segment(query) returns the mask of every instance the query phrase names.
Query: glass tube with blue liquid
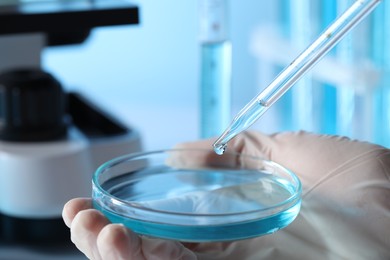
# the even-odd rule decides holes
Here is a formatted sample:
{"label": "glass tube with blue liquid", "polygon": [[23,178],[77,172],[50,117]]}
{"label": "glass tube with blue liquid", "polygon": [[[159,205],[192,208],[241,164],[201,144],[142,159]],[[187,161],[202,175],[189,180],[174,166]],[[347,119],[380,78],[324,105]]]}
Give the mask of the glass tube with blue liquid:
{"label": "glass tube with blue liquid", "polygon": [[231,78],[232,56],[232,46],[228,36],[228,0],[200,0],[200,11],[199,16],[200,28],[199,41],[200,39],[201,57],[200,94],[200,137],[205,138],[214,137],[221,133],[229,124],[231,116]]}

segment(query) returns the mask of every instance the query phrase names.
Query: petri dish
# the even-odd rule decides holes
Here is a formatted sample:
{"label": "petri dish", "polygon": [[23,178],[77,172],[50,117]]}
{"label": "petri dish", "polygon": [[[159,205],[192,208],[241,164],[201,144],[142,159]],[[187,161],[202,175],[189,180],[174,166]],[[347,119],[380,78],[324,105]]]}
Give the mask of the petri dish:
{"label": "petri dish", "polygon": [[299,214],[301,203],[301,182],[295,174],[277,163],[253,156],[228,152],[217,156],[212,150],[192,149],[172,149],[158,151],[135,153],[113,159],[100,166],[94,174],[92,195],[94,207],[99,210],[113,223],[121,223],[138,234],[150,237],[189,242],[209,242],[238,240],[251,238],[273,233],[289,225]]}

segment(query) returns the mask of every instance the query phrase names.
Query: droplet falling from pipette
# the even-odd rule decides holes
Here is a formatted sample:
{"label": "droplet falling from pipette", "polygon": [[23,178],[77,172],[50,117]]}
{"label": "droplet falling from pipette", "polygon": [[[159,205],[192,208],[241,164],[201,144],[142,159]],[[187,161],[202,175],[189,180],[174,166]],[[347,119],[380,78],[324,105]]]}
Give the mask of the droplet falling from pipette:
{"label": "droplet falling from pipette", "polygon": [[228,144],[214,144],[214,150],[216,154],[221,155],[225,152],[227,145]]}

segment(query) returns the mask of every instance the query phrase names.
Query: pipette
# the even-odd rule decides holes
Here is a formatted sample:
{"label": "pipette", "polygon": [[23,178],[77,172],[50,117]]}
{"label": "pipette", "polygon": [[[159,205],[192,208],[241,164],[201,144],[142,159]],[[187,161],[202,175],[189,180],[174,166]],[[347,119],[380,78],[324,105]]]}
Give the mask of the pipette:
{"label": "pipette", "polygon": [[213,145],[214,151],[218,154],[223,154],[229,141],[236,136],[247,129],[252,125],[281,97],[307,72],[326,54],[353,28],[358,24],[369,14],[370,14],[382,0],[357,0],[319,36],[316,40],[283,70],[265,89],[248,103],[236,116],[228,127],[216,141]]}

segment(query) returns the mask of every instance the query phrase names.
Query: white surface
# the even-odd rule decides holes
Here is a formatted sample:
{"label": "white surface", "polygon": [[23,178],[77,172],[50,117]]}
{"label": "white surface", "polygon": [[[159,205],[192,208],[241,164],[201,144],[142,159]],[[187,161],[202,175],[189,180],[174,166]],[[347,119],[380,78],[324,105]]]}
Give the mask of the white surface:
{"label": "white surface", "polygon": [[91,192],[91,186],[90,182],[93,169],[87,142],[82,139],[75,137],[65,141],[64,140],[52,142],[28,143],[0,142],[0,163],[1,167],[0,182],[0,211],[7,216],[26,218],[50,218],[61,217],[63,205],[70,199],[76,196],[88,196]]}

